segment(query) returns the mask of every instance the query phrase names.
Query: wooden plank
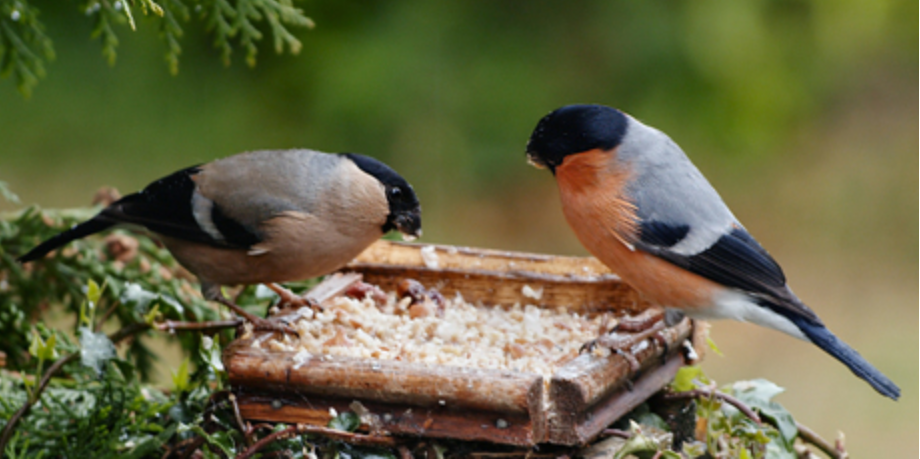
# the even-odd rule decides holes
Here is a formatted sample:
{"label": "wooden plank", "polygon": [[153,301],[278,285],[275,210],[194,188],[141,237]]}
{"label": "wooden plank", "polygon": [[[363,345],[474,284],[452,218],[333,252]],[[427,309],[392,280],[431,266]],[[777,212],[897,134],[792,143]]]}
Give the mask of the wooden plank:
{"label": "wooden plank", "polygon": [[[375,417],[374,425],[363,424],[359,430],[383,432],[394,434],[439,438],[449,438],[470,441],[485,441],[522,446],[530,446],[537,443],[542,435],[540,428],[534,425],[530,417],[524,414],[492,412],[453,408],[446,406],[413,407],[400,404],[388,404],[362,400],[361,404]],[[339,412],[348,411],[353,400],[304,394],[279,393],[264,393],[246,390],[237,394],[241,415],[246,419],[293,423],[306,423],[314,425],[327,425],[331,418],[330,407]]]}
{"label": "wooden plank", "polygon": [[[640,311],[649,307],[648,303],[593,257],[570,257],[519,253],[461,247],[398,243],[387,241],[378,241],[343,269],[362,273],[365,281],[379,286],[385,290],[393,290],[402,278],[414,278],[429,288],[434,287],[447,297],[460,293],[468,302],[490,305],[532,304],[544,307],[566,307],[575,312],[587,312],[605,310]],[[422,253],[424,247],[432,247],[437,255],[437,267],[426,265]],[[525,285],[542,292],[539,299],[525,296],[523,292]]]}
{"label": "wooden plank", "polygon": [[466,409],[528,414],[538,410],[542,399],[543,379],[540,375],[484,369],[421,364],[387,360],[365,359],[343,357],[298,359],[295,353],[251,348],[249,339],[232,343],[225,351],[224,357],[231,385],[253,389],[272,390],[392,403],[402,403],[413,406],[430,407],[444,405]]}

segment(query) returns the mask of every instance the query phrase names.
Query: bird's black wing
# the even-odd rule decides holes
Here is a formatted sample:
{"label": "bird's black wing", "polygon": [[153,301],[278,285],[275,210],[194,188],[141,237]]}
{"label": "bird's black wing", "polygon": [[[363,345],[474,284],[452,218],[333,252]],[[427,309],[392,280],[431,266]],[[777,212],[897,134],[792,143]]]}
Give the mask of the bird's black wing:
{"label": "bird's black wing", "polygon": [[215,237],[213,230],[209,232],[200,225],[194,214],[193,201],[196,185],[192,177],[202,171],[198,165],[178,171],[152,183],[141,191],[124,197],[102,211],[99,217],[143,226],[156,233],[183,240],[202,243],[220,247],[247,248],[261,241],[261,237],[254,231],[226,216],[216,203],[211,206],[209,218],[221,237]]}
{"label": "bird's black wing", "polygon": [[717,283],[749,293],[756,298],[761,305],[775,310],[784,315],[792,314],[803,317],[815,323],[820,323],[819,318],[788,289],[785,276],[781,268],[765,249],[748,233],[740,226],[733,227],[730,231],[720,236],[709,247],[690,255],[681,254],[670,249],[687,235],[690,229],[689,225],[669,224],[653,221],[644,221],[639,224],[639,239],[635,244],[638,249],[657,256],[678,266]]}

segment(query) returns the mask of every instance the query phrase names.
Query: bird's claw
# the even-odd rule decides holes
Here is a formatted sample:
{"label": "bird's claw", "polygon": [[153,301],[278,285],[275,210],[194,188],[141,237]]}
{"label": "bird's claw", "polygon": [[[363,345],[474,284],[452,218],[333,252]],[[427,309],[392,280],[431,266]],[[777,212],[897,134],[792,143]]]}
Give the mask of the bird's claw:
{"label": "bird's claw", "polygon": [[592,353],[595,351],[598,346],[598,339],[593,339],[586,342],[579,348],[579,354]]}
{"label": "bird's claw", "polygon": [[317,312],[323,311],[322,305],[311,297],[298,295],[276,283],[269,283],[265,285],[280,297],[277,307],[280,309],[298,309],[304,307],[308,307]]}
{"label": "bird's claw", "polygon": [[636,320],[622,320],[609,332],[585,343],[581,346],[579,353],[590,353],[599,347],[607,348],[613,353],[621,356],[626,359],[632,373],[636,372],[641,368],[640,361],[633,355],[632,350],[638,344],[647,339],[652,339],[662,350],[662,364],[667,359],[669,348],[667,341],[661,332],[666,326],[662,315],[649,315],[649,317],[642,317]]}
{"label": "bird's claw", "polygon": [[271,320],[259,318],[255,320],[250,320],[254,331],[277,332],[284,334],[288,334],[300,337],[299,332],[288,324],[277,320]]}

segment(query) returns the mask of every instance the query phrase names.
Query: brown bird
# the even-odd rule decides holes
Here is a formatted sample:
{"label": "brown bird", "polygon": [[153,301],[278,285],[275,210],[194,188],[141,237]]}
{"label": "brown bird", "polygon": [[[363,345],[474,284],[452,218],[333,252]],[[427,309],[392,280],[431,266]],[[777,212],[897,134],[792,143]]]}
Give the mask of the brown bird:
{"label": "brown bird", "polygon": [[250,314],[223,296],[220,286],[265,283],[282,297],[282,301],[304,304],[303,300],[275,283],[310,278],[330,273],[348,262],[388,231],[395,229],[413,238],[421,234],[420,204],[412,188],[399,174],[378,160],[358,154],[330,154],[304,149],[248,152],[181,170],[152,183],[141,191],[124,197],[108,206],[93,218],[51,238],[18,259],[23,263],[41,258],[47,253],[72,241],[120,224],[138,225],[147,228],[157,236],[180,263],[199,278],[204,298],[224,304],[253,323],[257,329],[291,331],[287,328]]}

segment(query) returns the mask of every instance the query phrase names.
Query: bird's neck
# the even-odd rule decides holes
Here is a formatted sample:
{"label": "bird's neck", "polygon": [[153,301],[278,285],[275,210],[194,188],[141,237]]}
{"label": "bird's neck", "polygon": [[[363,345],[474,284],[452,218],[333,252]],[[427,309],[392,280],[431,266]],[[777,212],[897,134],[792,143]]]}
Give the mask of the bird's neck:
{"label": "bird's neck", "polygon": [[566,156],[562,163],[554,170],[560,189],[572,193],[595,193],[598,189],[611,187],[621,174],[614,170],[615,166],[616,150],[606,151],[598,149]]}
{"label": "bird's neck", "polygon": [[595,150],[568,156],[555,171],[564,213],[570,225],[588,249],[594,253],[609,240],[632,241],[636,232],[636,220],[635,207],[630,201],[626,191],[626,186],[630,177],[630,171],[617,162],[615,149],[609,151]]}

